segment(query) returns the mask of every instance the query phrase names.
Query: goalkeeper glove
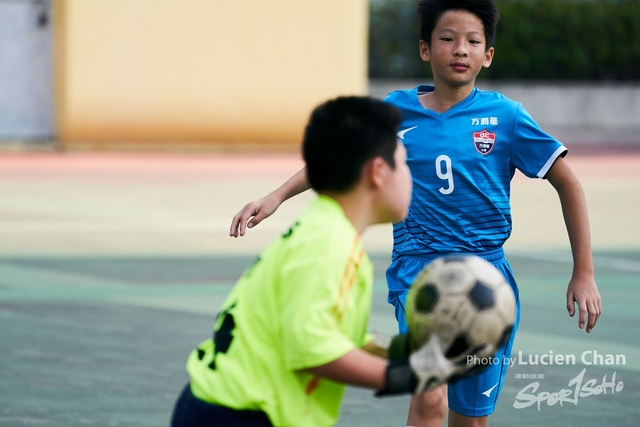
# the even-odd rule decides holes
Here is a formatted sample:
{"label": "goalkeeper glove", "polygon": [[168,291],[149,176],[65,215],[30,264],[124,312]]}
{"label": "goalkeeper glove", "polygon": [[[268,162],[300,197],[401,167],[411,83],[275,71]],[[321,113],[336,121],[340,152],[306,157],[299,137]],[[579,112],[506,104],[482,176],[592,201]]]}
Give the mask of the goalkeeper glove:
{"label": "goalkeeper glove", "polygon": [[409,333],[394,336],[389,347],[389,362],[385,374],[385,389],[377,392],[375,396],[380,396],[407,393],[420,394],[432,389],[445,382],[451,377],[464,374],[469,368],[466,364],[458,367],[444,356],[440,340],[437,334],[433,334],[425,344],[416,349],[411,349]]}

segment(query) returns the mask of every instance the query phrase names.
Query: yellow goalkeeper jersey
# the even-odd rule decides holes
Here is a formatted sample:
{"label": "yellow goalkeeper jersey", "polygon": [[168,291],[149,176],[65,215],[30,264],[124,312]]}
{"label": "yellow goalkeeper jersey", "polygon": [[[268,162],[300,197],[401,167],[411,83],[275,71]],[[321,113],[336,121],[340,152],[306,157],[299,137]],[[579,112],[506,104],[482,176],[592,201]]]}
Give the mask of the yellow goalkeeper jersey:
{"label": "yellow goalkeeper jersey", "polygon": [[369,338],[367,330],[371,306],[373,271],[372,265],[355,230],[335,200],[321,195],[311,203],[290,229],[263,251],[254,264],[245,271],[223,304],[215,323],[213,337],[205,341],[190,354],[187,364],[192,393],[201,400],[236,409],[264,411],[275,426],[332,426],[337,422],[345,386],[301,371],[333,361],[355,348],[362,347]]}

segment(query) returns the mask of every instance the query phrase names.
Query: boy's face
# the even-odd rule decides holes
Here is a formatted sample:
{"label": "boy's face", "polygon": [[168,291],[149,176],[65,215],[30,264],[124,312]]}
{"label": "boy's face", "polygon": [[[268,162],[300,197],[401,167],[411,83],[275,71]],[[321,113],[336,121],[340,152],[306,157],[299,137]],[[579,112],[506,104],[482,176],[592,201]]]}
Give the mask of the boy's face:
{"label": "boy's face", "polygon": [[381,212],[382,222],[397,222],[402,220],[406,217],[411,199],[412,185],[411,173],[406,162],[406,150],[403,144],[398,141],[394,156],[395,166],[393,169],[387,165],[389,171],[383,188],[381,194],[382,199],[383,212]]}
{"label": "boy's face", "polygon": [[483,24],[481,20],[474,14],[461,10],[449,10],[442,15],[436,25],[431,36],[431,46],[427,45],[424,40],[420,40],[420,55],[424,62],[431,62],[435,86],[444,85],[452,87],[457,87],[475,84],[475,78],[482,69],[490,66],[493,56],[493,46],[487,50]]}

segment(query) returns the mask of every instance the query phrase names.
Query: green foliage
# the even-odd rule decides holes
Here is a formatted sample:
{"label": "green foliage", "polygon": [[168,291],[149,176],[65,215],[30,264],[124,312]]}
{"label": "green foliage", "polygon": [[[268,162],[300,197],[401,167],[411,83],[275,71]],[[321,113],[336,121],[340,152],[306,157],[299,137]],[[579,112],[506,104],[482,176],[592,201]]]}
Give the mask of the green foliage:
{"label": "green foliage", "polygon": [[413,0],[387,0],[383,1],[370,1],[369,55],[369,77],[405,78],[410,77],[422,77],[427,69],[418,54],[419,30],[419,23],[417,13],[417,2]]}
{"label": "green foliage", "polygon": [[[500,11],[493,63],[490,68],[482,71],[479,77],[486,79],[570,80],[598,80],[623,81],[640,80],[640,0],[496,0]],[[429,65],[422,62],[418,54],[419,24],[416,9],[419,0],[371,0],[370,11],[369,76],[373,78],[428,78],[432,75]]]}

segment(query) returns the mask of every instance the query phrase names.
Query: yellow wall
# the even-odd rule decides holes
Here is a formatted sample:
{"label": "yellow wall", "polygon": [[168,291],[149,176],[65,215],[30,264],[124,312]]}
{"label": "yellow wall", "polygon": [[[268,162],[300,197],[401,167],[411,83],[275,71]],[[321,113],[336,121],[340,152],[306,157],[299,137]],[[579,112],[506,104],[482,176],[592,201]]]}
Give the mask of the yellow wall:
{"label": "yellow wall", "polygon": [[343,94],[365,94],[367,81],[367,0],[56,0],[54,4],[56,21],[55,51],[57,132],[63,145],[90,143],[173,142],[272,143],[299,144],[305,123],[312,108],[328,98]]}

